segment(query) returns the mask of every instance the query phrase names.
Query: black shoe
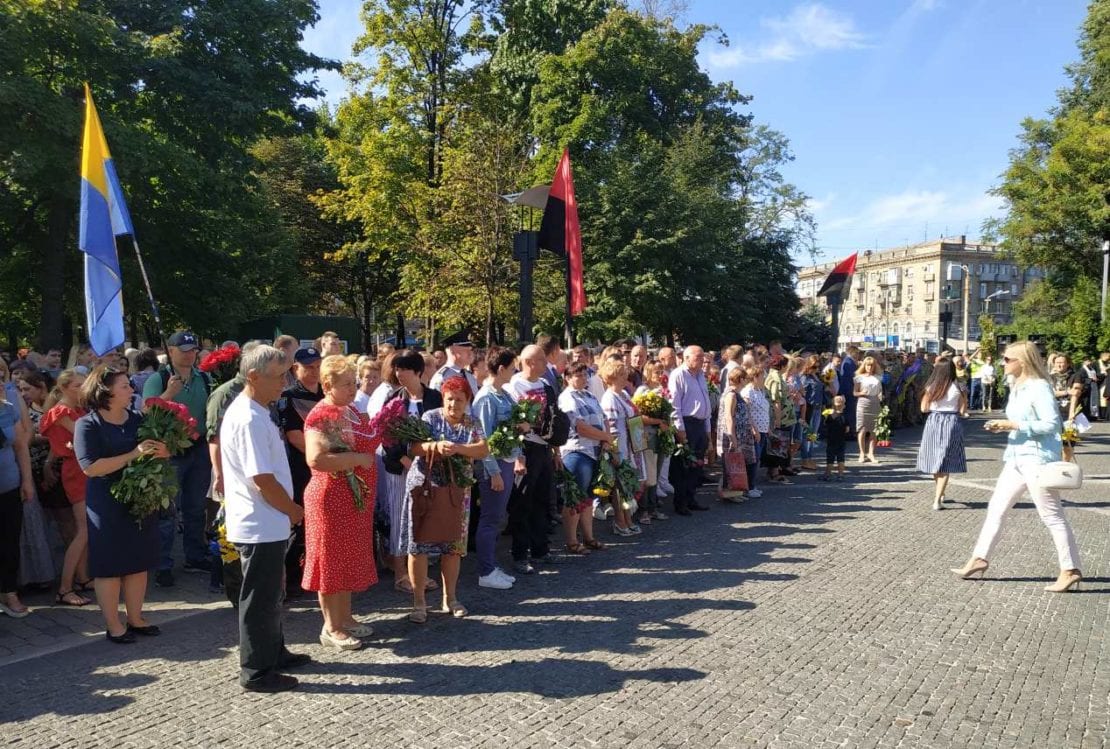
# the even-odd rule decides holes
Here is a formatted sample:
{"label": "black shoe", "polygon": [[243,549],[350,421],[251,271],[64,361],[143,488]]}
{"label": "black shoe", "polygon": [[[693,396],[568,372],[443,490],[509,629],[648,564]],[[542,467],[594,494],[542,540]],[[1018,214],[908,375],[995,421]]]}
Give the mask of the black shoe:
{"label": "black shoe", "polygon": [[136,637],[130,629],[128,629],[122,634],[117,636],[110,633],[110,631],[106,631],[106,638],[110,641],[116,644],[132,644],[136,642]]}
{"label": "black shoe", "polygon": [[682,506],[675,506],[674,512],[678,515],[685,516],[690,516],[693,514],[689,508]]}
{"label": "black shoe", "polygon": [[212,572],[212,565],[210,561],[211,560],[204,559],[197,561],[186,561],[183,568],[185,572],[208,573]]}
{"label": "black shoe", "polygon": [[175,580],[171,570],[160,570],[156,572],[155,579],[155,584],[160,587],[173,587],[175,584]]}
{"label": "black shoe", "polygon": [[282,670],[290,670],[305,666],[313,663],[313,659],[308,654],[287,652],[279,661],[278,668]]}
{"label": "black shoe", "polygon": [[246,684],[242,684],[243,689],[247,691],[265,693],[274,693],[292,690],[298,686],[299,681],[294,677],[274,672],[269,672],[264,676],[252,682]]}
{"label": "black shoe", "polygon": [[127,624],[127,628],[128,632],[139,636],[150,637],[157,636],[161,634],[159,626],[153,625],[149,625],[140,627],[129,624]]}
{"label": "black shoe", "polygon": [[688,506],[689,509],[695,511],[708,511],[708,506],[703,505],[693,500]]}
{"label": "black shoe", "polygon": [[516,573],[524,575],[531,575],[536,573],[536,569],[526,560],[523,560],[514,562],[513,569]]}

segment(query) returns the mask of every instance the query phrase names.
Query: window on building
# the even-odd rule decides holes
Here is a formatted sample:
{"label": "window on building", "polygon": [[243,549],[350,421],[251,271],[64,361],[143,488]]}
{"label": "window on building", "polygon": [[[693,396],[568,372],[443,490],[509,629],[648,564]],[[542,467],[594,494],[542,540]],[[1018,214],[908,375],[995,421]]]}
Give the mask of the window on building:
{"label": "window on building", "polygon": [[931,281],[925,281],[925,293],[927,297],[932,296],[935,292],[935,282]]}
{"label": "window on building", "polygon": [[1011,288],[1010,290],[1012,299],[1018,295],[1018,283],[1011,283]]}
{"label": "window on building", "polygon": [[982,299],[989,295],[987,289],[988,284],[984,282],[979,284],[979,297]]}
{"label": "window on building", "polygon": [[933,309],[933,305],[932,302],[926,302],[925,305],[925,313],[928,314],[932,314]]}

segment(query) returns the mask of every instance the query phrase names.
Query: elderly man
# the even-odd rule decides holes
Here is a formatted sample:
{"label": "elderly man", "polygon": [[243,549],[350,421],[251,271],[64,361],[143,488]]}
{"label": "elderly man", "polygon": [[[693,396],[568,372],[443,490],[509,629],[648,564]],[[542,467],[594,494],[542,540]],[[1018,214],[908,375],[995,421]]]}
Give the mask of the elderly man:
{"label": "elderly man", "polygon": [[299,343],[298,339],[290,335],[280,335],[275,340],[273,345],[280,350],[286,355],[287,369],[285,376],[285,388],[291,387],[297,382],[293,371],[295,354],[299,347]]}
{"label": "elderly man", "polygon": [[674,371],[677,366],[677,362],[676,353],[674,349],[670,347],[663,347],[658,350],[657,360],[668,374]]}
{"label": "elderly man", "polygon": [[338,334],[332,331],[326,331],[317,340],[318,346],[316,346],[321,353],[323,357],[334,355],[344,355],[343,345]]}
{"label": "elderly man", "polygon": [[521,369],[504,388],[515,402],[527,396],[542,396],[545,404],[533,429],[525,435],[523,452],[526,470],[523,480],[513,489],[510,499],[509,527],[512,535],[512,553],[515,570],[522,574],[533,574],[537,563],[550,562],[548,533],[550,509],[554,486],[554,466],[552,449],[541,435],[548,433],[557,405],[557,392],[542,378],[547,366],[547,357],[539,345],[527,345],[520,355]]}
{"label": "elderly man", "polygon": [[433,374],[428,386],[434,389],[439,390],[446,379],[456,376],[461,376],[465,377],[471,389],[472,397],[478,392],[479,384],[474,375],[469,370],[474,354],[473,345],[465,331],[460,331],[443,340],[447,357],[447,363]]}
{"label": "elderly man", "polygon": [[218,436],[224,476],[227,539],[236,546],[240,555],[243,576],[239,609],[241,685],[247,691],[276,693],[296,688],[298,680],[280,672],[312,661],[307,655],[290,653],[285,647],[281,615],[284,563],[292,525],[301,524],[304,510],[292,500],[292,478],[281,435],[271,419],[269,406],[281,395],[286,368],[285,353],[273,347],[261,344],[243,353],[239,370],[244,379],[243,390],[226,409]]}
{"label": "elderly man", "polygon": [[[196,367],[198,340],[191,332],[179,331],[170,336],[167,341],[169,363],[145,380],[143,391],[144,400],[155,397],[185,405],[197,425],[198,438],[181,454],[172,458],[180,488],[175,504],[183,519],[184,570],[189,572],[210,573],[211,567],[205,533],[207,496],[211,480],[211,463],[206,441],[206,407],[211,388],[210,378]],[[175,513],[163,513],[159,521],[161,536],[161,556],[155,579],[157,586],[168,587],[175,585],[173,573],[173,550],[177,524]]]}
{"label": "elderly man", "polygon": [[630,387],[633,393],[638,388],[643,385],[643,370],[648,360],[648,350],[646,346],[638,344],[633,346],[630,352],[630,363],[631,371],[629,380]]}
{"label": "elderly man", "polygon": [[674,406],[673,419],[679,442],[688,444],[699,465],[689,466],[680,460],[673,461],[671,467],[674,489],[674,507],[677,515],[691,515],[691,510],[702,511],[709,508],[696,502],[696,492],[702,481],[702,470],[700,464],[706,453],[708,446],[711,406],[707,384],[703,371],[704,352],[700,346],[692,345],[683,350],[683,366],[676,369],[670,374],[669,387]]}

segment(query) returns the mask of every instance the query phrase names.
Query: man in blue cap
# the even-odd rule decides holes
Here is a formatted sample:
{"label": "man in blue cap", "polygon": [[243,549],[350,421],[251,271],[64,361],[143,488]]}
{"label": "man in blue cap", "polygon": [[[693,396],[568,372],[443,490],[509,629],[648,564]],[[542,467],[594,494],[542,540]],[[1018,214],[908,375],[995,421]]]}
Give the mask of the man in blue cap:
{"label": "man in blue cap", "polygon": [[[278,404],[280,427],[286,442],[286,449],[293,485],[293,501],[303,507],[305,489],[311,477],[305,454],[304,420],[312,409],[324,396],[320,382],[320,367],[322,356],[319,350],[312,346],[298,349],[295,353],[293,371],[296,381],[292,386],[284,390]],[[286,558],[286,587],[288,596],[297,598],[301,593],[301,581],[303,577],[304,531],[303,525],[294,527],[294,536]]]}
{"label": "man in blue cap", "polygon": [[205,533],[207,497],[211,481],[211,463],[206,441],[206,411],[207,399],[212,389],[209,377],[196,367],[199,342],[193,332],[177,331],[166,340],[168,363],[146,380],[143,389],[143,399],[157,397],[184,405],[197,423],[197,433],[201,436],[181,454],[172,458],[180,486],[175,510],[160,517],[161,555],[155,578],[156,585],[167,587],[174,585],[173,569],[173,548],[177,523],[176,512],[180,511],[183,525],[184,569],[191,572],[210,573],[211,567]]}

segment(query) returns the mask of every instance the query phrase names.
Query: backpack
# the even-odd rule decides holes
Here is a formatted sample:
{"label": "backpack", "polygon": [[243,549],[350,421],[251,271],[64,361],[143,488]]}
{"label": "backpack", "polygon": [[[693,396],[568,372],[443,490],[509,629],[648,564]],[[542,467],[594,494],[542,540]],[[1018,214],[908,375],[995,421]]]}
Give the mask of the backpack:
{"label": "backpack", "polygon": [[568,415],[558,407],[558,396],[554,389],[545,381],[544,386],[545,396],[547,400],[547,406],[550,411],[545,420],[545,428],[539,436],[545,440],[550,447],[560,447],[566,444],[569,438],[570,430],[570,421]]}

